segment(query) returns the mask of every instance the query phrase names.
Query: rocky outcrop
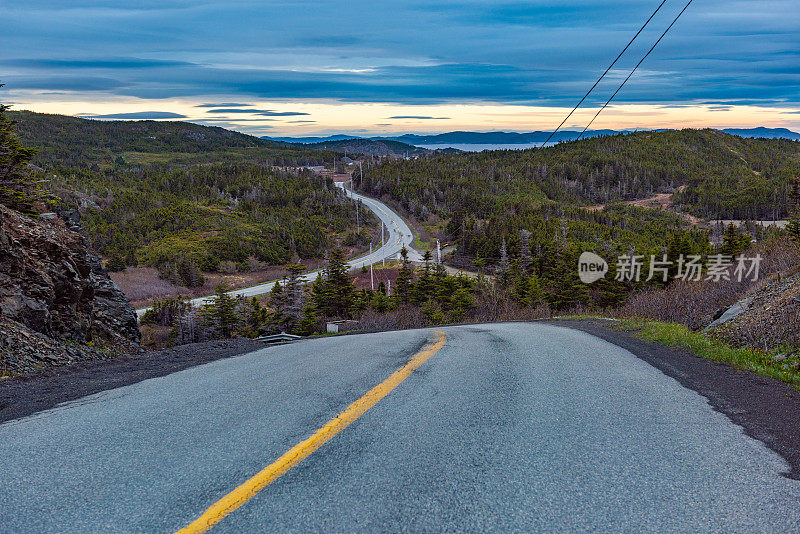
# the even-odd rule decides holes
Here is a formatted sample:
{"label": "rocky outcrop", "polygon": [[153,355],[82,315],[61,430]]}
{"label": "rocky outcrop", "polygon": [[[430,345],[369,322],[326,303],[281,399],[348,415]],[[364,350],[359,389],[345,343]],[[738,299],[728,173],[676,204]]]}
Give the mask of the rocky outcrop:
{"label": "rocky outcrop", "polygon": [[121,351],[136,350],[140,337],[136,316],[125,296],[108,276],[97,257],[89,252],[85,239],[78,233],[75,221],[66,222],[54,214],[45,214],[36,218],[29,217],[0,205],[0,372],[21,373],[46,365],[57,365],[84,358],[102,358]]}
{"label": "rocky outcrop", "polygon": [[[800,347],[800,274],[780,278],[772,277],[750,291],[746,297],[731,307],[736,313],[730,314],[729,320],[722,322],[718,320],[707,329],[715,336],[734,346],[746,346],[769,350],[780,347]],[[720,318],[731,312],[729,308]]]}

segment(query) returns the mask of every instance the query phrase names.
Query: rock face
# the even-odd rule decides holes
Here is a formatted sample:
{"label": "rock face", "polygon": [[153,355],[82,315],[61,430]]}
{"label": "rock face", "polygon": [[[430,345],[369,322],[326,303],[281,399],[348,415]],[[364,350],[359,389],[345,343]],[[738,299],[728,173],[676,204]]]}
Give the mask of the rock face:
{"label": "rock face", "polygon": [[89,252],[84,238],[75,231],[75,221],[68,223],[51,213],[34,219],[0,205],[0,371],[15,373],[25,372],[46,365],[61,364],[83,358],[103,358],[115,352],[134,350],[140,339],[136,316],[128,301],[104,270],[98,258]]}
{"label": "rock face", "polygon": [[800,273],[779,279],[769,279],[749,292],[746,298],[732,307],[741,307],[741,311],[725,322],[713,324],[708,329],[716,336],[734,346],[748,346],[758,348],[796,347],[800,346]]}

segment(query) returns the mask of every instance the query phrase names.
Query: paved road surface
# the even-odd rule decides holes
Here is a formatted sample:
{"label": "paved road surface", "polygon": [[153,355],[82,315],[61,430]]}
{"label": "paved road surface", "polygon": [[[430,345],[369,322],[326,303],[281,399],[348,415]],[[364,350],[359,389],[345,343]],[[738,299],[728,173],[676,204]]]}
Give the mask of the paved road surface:
{"label": "paved road surface", "polygon": [[[558,530],[727,532],[742,531],[796,531],[800,526],[800,483],[782,477],[785,461],[711,408],[704,399],[621,348],[581,332],[543,324],[496,324],[445,328],[447,343],[415,372],[356,421],[213,528],[211,532],[536,531]],[[305,438],[403,364],[435,335],[430,329],[309,340],[215,362],[93,396],[32,417],[0,425],[0,529],[4,532],[170,532],[187,525],[208,507]]]}
{"label": "paved road surface", "polygon": [[[352,269],[377,263],[385,259],[396,259],[403,246],[406,246],[409,251],[409,258],[413,261],[421,261],[421,255],[410,247],[414,239],[412,232],[401,216],[380,201],[358,194],[347,189],[343,183],[337,183],[346,193],[348,197],[360,200],[369,209],[383,222],[387,230],[384,244],[372,252],[347,262]],[[274,281],[228,292],[233,296],[239,296],[252,297],[270,292],[274,285]],[[316,270],[304,274],[301,278],[307,281],[313,281],[321,271]],[[191,301],[195,306],[200,306],[206,302],[208,297],[199,297]],[[137,316],[141,317],[148,308],[136,310]]]}

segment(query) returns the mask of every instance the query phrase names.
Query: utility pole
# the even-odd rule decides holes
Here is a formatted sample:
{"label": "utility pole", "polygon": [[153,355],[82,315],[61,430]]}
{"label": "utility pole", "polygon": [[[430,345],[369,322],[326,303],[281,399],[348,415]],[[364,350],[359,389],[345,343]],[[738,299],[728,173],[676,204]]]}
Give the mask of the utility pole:
{"label": "utility pole", "polygon": [[370,264],[370,274],[371,286],[371,290],[374,291],[374,281],[373,268],[373,264]]}
{"label": "utility pole", "polygon": [[363,168],[362,163],[364,163],[360,160],[359,159],[360,177],[360,187],[363,191]]}
{"label": "utility pole", "polygon": [[389,279],[387,279],[387,296],[391,296],[391,280]]}
{"label": "utility pole", "polygon": [[438,238],[436,239],[437,243],[437,263],[441,263],[441,251],[439,239]]}

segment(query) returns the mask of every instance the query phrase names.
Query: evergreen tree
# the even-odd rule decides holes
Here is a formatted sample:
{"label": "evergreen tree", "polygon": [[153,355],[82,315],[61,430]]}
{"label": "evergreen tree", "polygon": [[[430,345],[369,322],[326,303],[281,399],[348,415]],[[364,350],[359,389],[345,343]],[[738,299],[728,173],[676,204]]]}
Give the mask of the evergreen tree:
{"label": "evergreen tree", "polygon": [[418,280],[412,285],[411,294],[411,299],[413,303],[420,305],[426,302],[431,296],[433,292],[433,280],[431,266],[432,255],[430,251],[426,251],[423,256],[424,265]]}
{"label": "evergreen tree", "polygon": [[214,294],[204,306],[203,312],[209,324],[217,333],[220,338],[230,338],[237,323],[238,319],[236,312],[237,301],[227,293],[230,289],[226,283],[220,282],[215,288]]}
{"label": "evergreen tree", "polygon": [[468,310],[474,307],[474,299],[470,290],[468,287],[462,287],[455,291],[450,300],[450,313],[451,319],[455,322],[461,321]]}
{"label": "evergreen tree", "polygon": [[396,297],[399,302],[404,305],[409,303],[411,284],[414,270],[408,258],[408,252],[405,246],[401,249],[401,256],[402,262],[396,280]]}
{"label": "evergreen tree", "polygon": [[284,306],[282,327],[286,331],[292,330],[299,320],[302,315],[303,306],[305,300],[304,295],[303,282],[300,276],[306,269],[304,265],[291,264],[286,266],[288,274],[284,290]]}
{"label": "evergreen tree", "polygon": [[294,332],[299,335],[307,336],[315,333],[319,328],[319,321],[317,315],[317,310],[313,300],[308,300],[303,309],[301,318],[297,323],[294,329]]}
{"label": "evergreen tree", "polygon": [[742,231],[735,225],[731,223],[727,226],[723,235],[723,240],[719,252],[723,254],[735,256],[747,249],[751,242],[751,238],[747,233]]}
{"label": "evergreen tree", "polygon": [[269,295],[269,306],[274,310],[269,318],[269,323],[279,328],[283,321],[283,315],[285,307],[285,297],[282,285],[281,285],[280,281],[276,281]]}
{"label": "evergreen tree", "polygon": [[241,334],[247,337],[255,338],[260,334],[261,328],[267,321],[267,311],[260,303],[257,297],[253,297],[240,304],[243,327],[241,329]]}
{"label": "evergreen tree", "polygon": [[324,278],[318,277],[312,287],[312,294],[318,311],[327,317],[340,317],[345,318],[350,317],[354,302],[354,289],[342,249],[336,248],[330,252],[327,267],[323,270]]}
{"label": "evergreen tree", "polygon": [[789,218],[787,226],[787,231],[790,237],[795,243],[800,244],[800,178],[795,177],[792,182],[790,195]]}
{"label": "evergreen tree", "polygon": [[535,307],[543,303],[544,298],[544,294],[541,283],[538,276],[533,274],[528,277],[528,281],[524,301],[528,306]]}
{"label": "evergreen tree", "polygon": [[508,257],[505,237],[503,237],[500,252],[500,256],[498,264],[498,281],[502,287],[506,287],[510,281],[510,265]]}
{"label": "evergreen tree", "polygon": [[35,150],[23,147],[15,132],[15,121],[10,120],[5,113],[10,107],[0,103],[0,203],[24,212],[30,212],[34,203],[44,198],[43,192],[40,185],[34,180],[28,166],[29,162],[35,154]]}
{"label": "evergreen tree", "polygon": [[523,274],[529,273],[532,264],[532,260],[530,252],[530,240],[531,232],[525,229],[521,229],[520,232],[519,267]]}

